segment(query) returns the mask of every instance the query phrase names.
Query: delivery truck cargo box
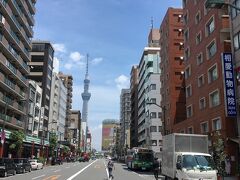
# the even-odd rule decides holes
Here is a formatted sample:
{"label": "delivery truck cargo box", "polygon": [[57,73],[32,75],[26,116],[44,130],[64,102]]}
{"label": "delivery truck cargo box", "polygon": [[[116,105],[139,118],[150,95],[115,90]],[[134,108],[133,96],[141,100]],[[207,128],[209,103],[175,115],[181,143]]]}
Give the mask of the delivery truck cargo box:
{"label": "delivery truck cargo box", "polygon": [[185,134],[184,134],[175,133],[164,136],[163,137],[163,141],[162,162],[162,170],[163,174],[168,176],[169,177],[174,177],[176,169],[176,154],[179,153],[189,152],[204,153],[208,153],[208,136],[206,135]]}

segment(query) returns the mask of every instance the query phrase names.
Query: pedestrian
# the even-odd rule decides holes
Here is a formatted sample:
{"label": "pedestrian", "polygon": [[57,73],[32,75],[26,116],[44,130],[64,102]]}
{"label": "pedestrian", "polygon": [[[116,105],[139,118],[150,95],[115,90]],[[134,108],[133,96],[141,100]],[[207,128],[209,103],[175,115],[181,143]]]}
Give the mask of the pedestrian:
{"label": "pedestrian", "polygon": [[109,174],[109,179],[113,179],[114,177],[112,173],[114,167],[115,170],[115,167],[113,162],[110,158],[109,161],[107,165]]}

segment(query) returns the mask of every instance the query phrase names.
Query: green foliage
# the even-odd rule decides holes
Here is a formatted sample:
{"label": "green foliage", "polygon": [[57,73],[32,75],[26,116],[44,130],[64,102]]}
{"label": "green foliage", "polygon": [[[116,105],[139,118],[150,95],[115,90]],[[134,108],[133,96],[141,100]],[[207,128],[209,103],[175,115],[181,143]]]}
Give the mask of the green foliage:
{"label": "green foliage", "polygon": [[213,145],[213,157],[215,164],[215,165],[217,169],[219,174],[222,176],[225,174],[225,164],[226,154],[224,150],[224,141],[222,137],[221,136],[220,132],[217,131],[213,136],[214,140]]}
{"label": "green foliage", "polygon": [[56,133],[50,133],[49,138],[49,142],[50,152],[50,156],[53,156],[54,150],[56,149],[58,141],[58,137],[57,137]]}
{"label": "green foliage", "polygon": [[38,159],[41,163],[45,164],[46,160],[47,159],[43,157],[39,157],[39,159]]}
{"label": "green foliage", "polygon": [[10,149],[11,149],[13,153],[14,151],[17,152],[17,156],[20,157],[21,157],[22,148],[24,139],[25,139],[25,135],[23,131],[21,130],[15,130],[17,131],[12,131],[9,137],[10,139],[11,141],[12,139],[12,144],[10,145]]}
{"label": "green foliage", "polygon": [[64,145],[63,148],[63,152],[64,154],[68,154],[70,152],[70,148],[69,147]]}

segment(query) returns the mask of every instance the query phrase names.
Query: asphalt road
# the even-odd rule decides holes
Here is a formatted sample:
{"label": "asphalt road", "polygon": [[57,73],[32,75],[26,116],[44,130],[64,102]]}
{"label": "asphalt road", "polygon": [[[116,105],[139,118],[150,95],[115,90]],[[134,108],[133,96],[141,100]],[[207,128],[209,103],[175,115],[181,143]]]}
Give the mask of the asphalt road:
{"label": "asphalt road", "polygon": [[[29,173],[22,174],[18,174],[14,176],[9,175],[9,176],[4,178],[0,178],[0,180],[4,179],[9,180],[65,180],[80,180],[78,179],[85,180],[108,180],[108,173],[106,169],[107,160],[103,159],[99,159],[94,161],[84,162],[65,163],[62,165],[50,166],[46,166],[41,170],[36,170]],[[151,172],[135,172],[127,169],[127,167],[123,164],[119,163],[115,163],[115,170],[113,170],[114,180],[156,180]]]}

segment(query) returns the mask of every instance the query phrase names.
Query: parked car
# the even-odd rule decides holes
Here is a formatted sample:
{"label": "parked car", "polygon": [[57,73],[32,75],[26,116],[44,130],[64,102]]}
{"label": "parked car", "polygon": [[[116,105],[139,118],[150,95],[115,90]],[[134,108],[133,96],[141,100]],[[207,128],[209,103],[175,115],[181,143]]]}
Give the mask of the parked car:
{"label": "parked car", "polygon": [[31,168],[36,170],[39,169],[43,169],[43,163],[41,162],[37,159],[31,159],[30,161],[29,159],[31,166]]}
{"label": "parked car", "polygon": [[6,158],[0,158],[0,175],[4,177],[5,177],[9,174],[15,175],[16,173],[16,166],[13,160],[14,159]]}
{"label": "parked car", "polygon": [[32,168],[31,169],[31,165],[28,159],[26,158],[17,158],[13,160],[15,161],[14,162],[16,166],[16,169],[17,173],[24,173],[28,171],[29,172],[31,172]]}
{"label": "parked car", "polygon": [[51,161],[51,165],[56,165],[56,164],[60,165],[64,163],[62,162],[61,158],[59,158],[53,157]]}

